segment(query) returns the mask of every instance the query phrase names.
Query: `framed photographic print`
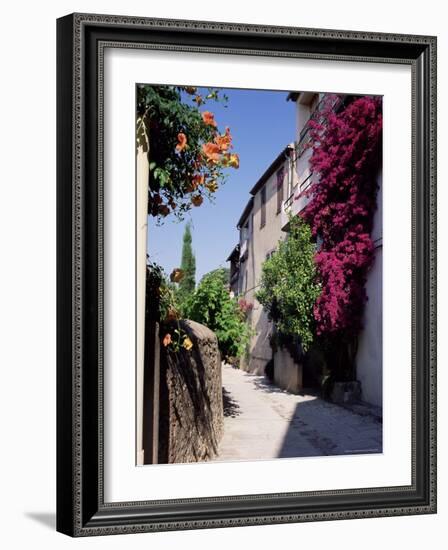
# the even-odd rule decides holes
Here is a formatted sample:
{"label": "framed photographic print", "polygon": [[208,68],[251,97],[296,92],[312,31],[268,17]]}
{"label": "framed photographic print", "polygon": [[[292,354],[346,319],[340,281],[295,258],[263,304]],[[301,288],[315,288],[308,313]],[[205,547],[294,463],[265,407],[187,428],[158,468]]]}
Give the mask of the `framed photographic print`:
{"label": "framed photographic print", "polygon": [[83,14],[73,14],[58,20],[58,168],[58,451],[57,530],[72,536],[79,536],[432,513],[436,509],[436,38],[430,37]]}

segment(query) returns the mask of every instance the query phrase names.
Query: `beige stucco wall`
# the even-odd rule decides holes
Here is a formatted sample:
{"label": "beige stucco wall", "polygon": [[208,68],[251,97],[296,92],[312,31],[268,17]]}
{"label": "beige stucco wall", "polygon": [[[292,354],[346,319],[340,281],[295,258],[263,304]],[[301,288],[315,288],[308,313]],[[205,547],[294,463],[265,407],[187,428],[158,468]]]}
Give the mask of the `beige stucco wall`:
{"label": "beige stucco wall", "polygon": [[276,385],[292,393],[299,393],[302,389],[303,385],[302,380],[302,366],[295,363],[289,352],[286,349],[278,348],[274,355],[274,381]]}
{"label": "beige stucco wall", "polygon": [[[272,350],[270,346],[269,339],[271,332],[271,325],[261,305],[255,298],[255,294],[258,289],[262,270],[262,265],[268,254],[276,250],[279,240],[286,238],[286,233],[282,231],[282,216],[277,211],[277,173],[283,164],[280,163],[276,171],[263,183],[266,190],[266,224],[261,228],[261,187],[254,197],[254,203],[252,211],[248,218],[249,223],[247,243],[248,252],[246,260],[240,264],[239,294],[252,304],[253,308],[248,315],[248,320],[254,333],[250,343],[250,360],[242,362],[242,368],[251,372],[262,374],[266,364],[272,357]],[[283,198],[287,197],[290,175],[294,173],[287,158],[283,163],[284,170],[283,187]],[[245,231],[240,231],[240,249],[244,250]]]}
{"label": "beige stucco wall", "polygon": [[136,329],[137,333],[136,382],[137,401],[136,412],[136,428],[137,432],[136,436],[137,454],[136,461],[138,465],[144,464],[143,437],[143,398],[144,354],[145,316],[146,265],[147,231],[148,189],[149,166],[147,155],[139,146],[137,153],[137,159],[136,168],[137,172],[136,183],[136,246],[137,260],[136,264],[137,276],[136,286],[137,302],[137,320]]}

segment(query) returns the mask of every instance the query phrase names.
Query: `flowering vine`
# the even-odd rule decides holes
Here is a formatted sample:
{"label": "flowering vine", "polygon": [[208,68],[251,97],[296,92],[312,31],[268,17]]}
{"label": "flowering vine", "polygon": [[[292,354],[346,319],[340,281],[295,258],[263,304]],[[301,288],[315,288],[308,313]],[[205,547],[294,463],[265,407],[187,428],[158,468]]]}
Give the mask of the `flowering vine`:
{"label": "flowering vine", "polygon": [[191,86],[163,86],[139,85],[137,91],[137,145],[147,154],[149,166],[148,213],[160,220],[171,214],[180,218],[193,207],[199,207],[206,198],[211,199],[225,179],[224,168],[239,168],[239,155],[232,151],[232,136],[228,127],[220,131],[213,113],[208,110],[202,110],[207,101],[226,101],[227,97],[217,90],[210,89],[208,93]]}
{"label": "flowering vine", "polygon": [[310,225],[314,237],[318,237],[321,244],[315,258],[318,280],[322,289],[315,303],[313,310],[317,335],[354,337],[362,327],[362,318],[366,295],[365,286],[367,274],[374,258],[374,244],[371,237],[373,218],[376,207],[377,183],[377,172],[381,159],[382,114],[380,98],[367,96],[356,98],[339,112],[334,112],[335,96],[328,96],[319,115],[309,122],[312,142],[311,171],[316,179],[307,191],[312,199],[300,214]]}

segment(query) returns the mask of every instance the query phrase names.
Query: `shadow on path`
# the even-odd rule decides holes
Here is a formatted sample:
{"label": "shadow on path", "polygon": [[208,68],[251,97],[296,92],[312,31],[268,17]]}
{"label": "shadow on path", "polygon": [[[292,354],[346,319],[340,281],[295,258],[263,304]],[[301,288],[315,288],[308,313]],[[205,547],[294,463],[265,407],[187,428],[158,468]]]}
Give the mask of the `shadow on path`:
{"label": "shadow on path", "polygon": [[321,456],[382,453],[382,428],[381,417],[377,417],[364,407],[345,407],[322,400],[316,392],[305,390],[298,394],[292,394],[274,385],[265,377],[252,374],[224,365],[223,370],[224,435],[221,441],[217,460],[248,460]]}
{"label": "shadow on path", "polygon": [[234,418],[241,414],[240,407],[236,400],[233,399],[230,392],[223,387],[222,389],[223,401],[223,411],[224,417],[229,417]]}

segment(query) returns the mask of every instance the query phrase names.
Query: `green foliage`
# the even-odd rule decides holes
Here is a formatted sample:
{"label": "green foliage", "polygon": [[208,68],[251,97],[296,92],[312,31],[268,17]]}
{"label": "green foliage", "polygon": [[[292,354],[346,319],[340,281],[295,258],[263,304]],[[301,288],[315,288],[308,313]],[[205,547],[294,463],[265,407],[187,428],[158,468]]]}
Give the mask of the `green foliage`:
{"label": "green foliage", "polygon": [[178,317],[178,308],[176,296],[176,289],[174,284],[169,281],[162,267],[154,262],[147,263],[146,280],[146,310],[151,313],[155,321],[161,322],[167,319],[173,319]]}
{"label": "green foliage", "polygon": [[[208,111],[201,111],[198,107],[209,101],[226,101],[226,96],[220,96],[218,90],[212,90],[203,98],[194,87],[138,85],[137,90],[137,113],[136,130],[137,146],[142,148],[148,155],[149,171],[148,213],[160,221],[170,213],[182,219],[185,213],[194,206],[200,206],[205,198],[212,198],[220,183],[224,182],[223,167],[237,167],[236,155],[230,156],[231,140],[230,133],[225,139],[216,156],[211,159],[202,148],[208,144],[217,147],[216,143],[220,136],[213,114]],[[211,119],[203,118],[207,114],[211,115]]]}
{"label": "green foliage", "polygon": [[226,267],[220,267],[205,274],[202,278],[200,282],[206,277],[210,276],[216,273],[216,272],[220,272],[224,277],[226,285],[230,283],[230,268]]}
{"label": "green foliage", "polygon": [[311,238],[311,231],[308,225],[298,216],[290,218],[290,231],[287,239],[279,243],[279,248],[263,265],[260,289],[256,294],[256,298],[263,306],[276,327],[277,331],[285,335],[300,336],[302,347],[305,352],[313,341],[313,308],[320,291],[319,285],[315,282],[316,272],[314,261],[315,246]]}
{"label": "green foliage", "polygon": [[195,286],[196,262],[195,256],[192,249],[192,244],[191,223],[186,223],[183,239],[183,245],[182,250],[181,265],[180,267],[183,273],[183,276],[179,283],[178,292],[178,299],[181,304],[194,292]]}
{"label": "green foliage", "polygon": [[204,276],[185,308],[185,316],[210,328],[217,336],[220,350],[224,359],[243,356],[250,338],[250,331],[238,306],[236,299],[230,297],[227,282],[227,273],[225,269],[217,269]]}

